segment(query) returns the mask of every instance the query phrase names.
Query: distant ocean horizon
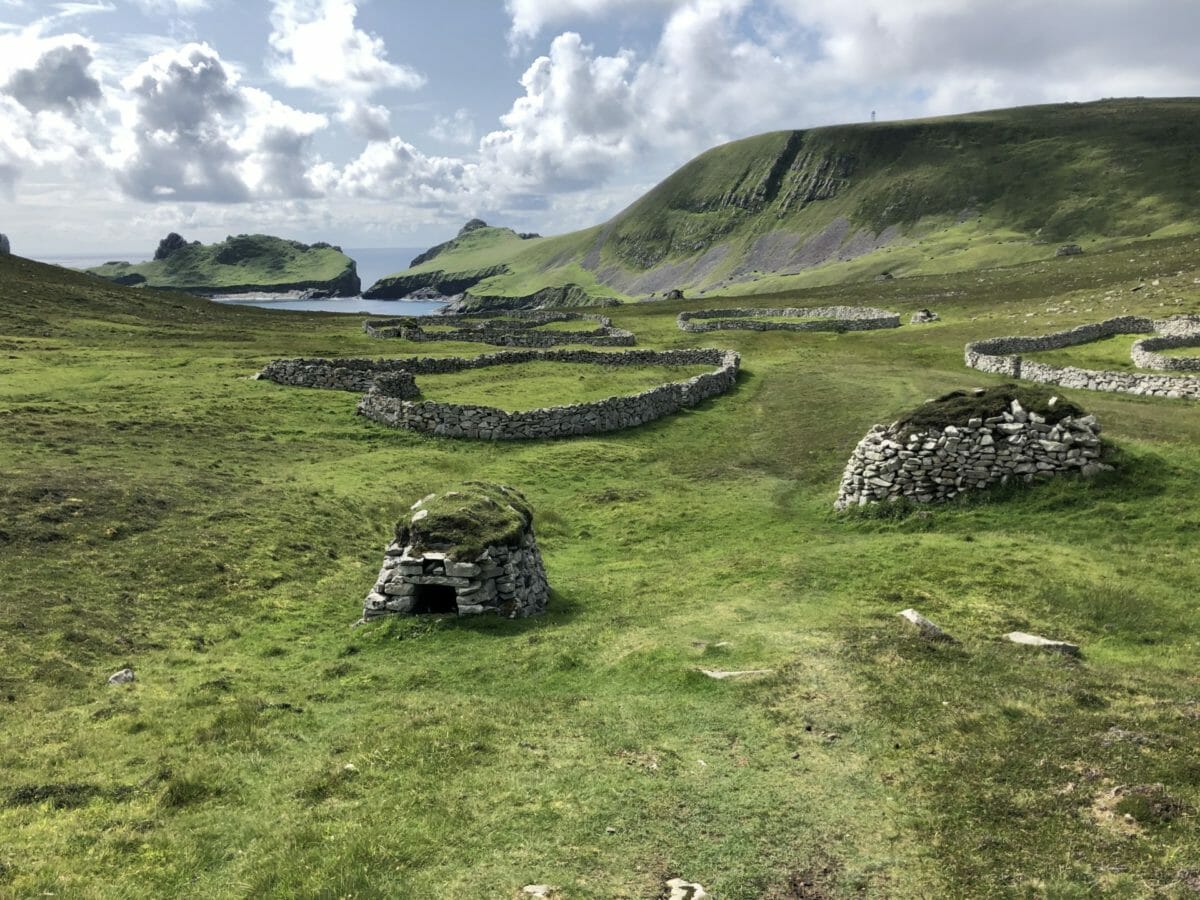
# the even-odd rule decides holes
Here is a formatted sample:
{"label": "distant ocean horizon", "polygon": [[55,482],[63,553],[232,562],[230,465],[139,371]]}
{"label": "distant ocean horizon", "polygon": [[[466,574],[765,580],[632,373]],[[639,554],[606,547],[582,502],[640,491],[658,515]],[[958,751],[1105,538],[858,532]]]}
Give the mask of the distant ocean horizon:
{"label": "distant ocean horizon", "polygon": [[[369,287],[381,278],[408,268],[411,260],[428,248],[345,248],[344,252],[355,260],[364,289]],[[102,265],[107,262],[121,260],[137,263],[148,260],[153,255],[141,250],[69,255],[34,255],[37,261],[69,268],[84,269]]]}

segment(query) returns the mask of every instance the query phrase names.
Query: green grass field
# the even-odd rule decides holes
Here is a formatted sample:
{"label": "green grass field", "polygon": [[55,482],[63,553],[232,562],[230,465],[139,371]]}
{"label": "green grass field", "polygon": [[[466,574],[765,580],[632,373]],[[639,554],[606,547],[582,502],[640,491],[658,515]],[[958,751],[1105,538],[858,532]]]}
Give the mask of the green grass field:
{"label": "green grass field", "polygon": [[[1087,483],[1067,479],[936,509],[839,516],[831,510],[845,459],[864,432],[950,390],[1000,382],[962,365],[964,343],[997,334],[1036,334],[1118,314],[1200,311],[1200,242],[1183,237],[1074,258],[947,276],[902,278],[763,297],[763,306],[862,303],[908,313],[927,306],[943,317],[935,325],[856,334],[678,331],[680,309],[747,305],[744,298],[633,305],[607,312],[646,348],[733,347],[745,368],[734,392],[631,432],[541,443],[492,444],[425,437],[356,418],[354,395],[283,387],[250,379],[272,357],[475,354],[480,345],[381,343],[362,334],[360,318],[229,307],[113,285],[17,259],[0,259],[0,897],[314,897],[513,898],[524,884],[551,883],[567,898],[659,898],[669,877],[695,879],[721,900],[845,897],[1194,897],[1200,877],[1199,675],[1200,409],[1193,403],[1066,391],[1063,395],[1101,417],[1117,471]],[[475,478],[513,484],[529,498],[554,595],[548,616],[527,621],[412,619],[353,628],[395,522],[416,498]],[[523,400],[586,399],[602,371],[506,376]],[[1080,660],[1029,652],[998,640],[1013,629],[1079,642]],[[961,641],[927,644],[895,616],[913,605]],[[426,390],[466,398],[500,370],[486,371]],[[757,679],[712,681],[697,669],[770,670]],[[137,683],[110,688],[106,677],[131,664]],[[1130,294],[1140,277],[1162,284]]]}

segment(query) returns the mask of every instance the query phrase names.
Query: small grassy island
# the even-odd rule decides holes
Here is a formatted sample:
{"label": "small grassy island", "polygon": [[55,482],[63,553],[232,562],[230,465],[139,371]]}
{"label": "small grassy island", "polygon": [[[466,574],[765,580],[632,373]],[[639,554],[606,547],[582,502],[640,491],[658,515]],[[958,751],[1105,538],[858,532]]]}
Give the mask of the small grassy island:
{"label": "small grassy island", "polygon": [[310,292],[315,296],[356,296],[362,289],[355,262],[337,247],[324,243],[310,245],[266,235],[239,235],[211,245],[185,241],[180,235],[172,233],[160,243],[153,260],[144,263],[110,262],[87,271],[122,285],[176,290],[201,295],[265,292],[271,293]]}

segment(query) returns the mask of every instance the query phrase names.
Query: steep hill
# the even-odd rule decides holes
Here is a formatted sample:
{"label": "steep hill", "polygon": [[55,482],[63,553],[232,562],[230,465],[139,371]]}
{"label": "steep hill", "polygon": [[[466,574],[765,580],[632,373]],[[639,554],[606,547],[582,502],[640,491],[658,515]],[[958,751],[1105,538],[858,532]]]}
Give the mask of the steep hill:
{"label": "steep hill", "polygon": [[172,289],[199,294],[221,294],[254,291],[280,292],[309,290],[332,296],[354,296],[362,289],[355,262],[336,247],[323,243],[310,245],[265,235],[237,235],[213,245],[186,242],[175,233],[161,242],[153,260],[145,263],[111,262],[87,271],[124,285]]}
{"label": "steep hill", "polygon": [[[691,161],[605,225],[520,247],[510,258],[490,257],[490,263],[508,268],[469,288],[477,304],[528,296],[540,288],[573,284],[595,297],[637,298],[677,288],[693,292],[759,293],[866,278],[954,272],[1047,258],[1068,241],[1091,251],[1134,239],[1195,232],[1200,226],[1200,165],[1193,150],[1200,140],[1200,99],[1121,100],[1020,108],[933,119],[776,132],[720,146]],[[436,263],[444,272],[460,268],[456,249],[440,253]]]}
{"label": "steep hill", "polygon": [[381,279],[364,292],[365,297],[379,299],[390,299],[406,297],[418,291],[427,290],[446,296],[456,295],[491,277],[509,273],[506,262],[538,241],[540,236],[518,233],[509,228],[493,227],[475,218],[464,225],[455,238],[432,248],[414,259],[410,268],[401,273]]}

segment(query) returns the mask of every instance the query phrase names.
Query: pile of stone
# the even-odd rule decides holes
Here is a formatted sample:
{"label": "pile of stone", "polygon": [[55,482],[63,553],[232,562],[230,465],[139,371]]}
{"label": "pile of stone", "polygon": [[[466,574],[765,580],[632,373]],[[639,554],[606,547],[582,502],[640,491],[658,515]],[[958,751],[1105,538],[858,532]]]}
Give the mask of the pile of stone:
{"label": "pile of stone", "polygon": [[[1102,448],[1099,424],[1093,415],[1066,416],[1052,423],[1048,416],[1024,409],[1015,398],[1001,415],[973,417],[958,425],[914,427],[898,422],[890,426],[876,425],[857,445],[844,472],[835,507],[841,509],[904,498],[919,503],[945,502],[961,494],[1016,479],[1027,482],[1072,471],[1089,477],[1109,468],[1101,462]],[[1060,401],[1050,397],[1050,408]]]}
{"label": "pile of stone", "polygon": [[413,504],[410,515],[397,526],[395,539],[389,543],[377,582],[364,603],[364,618],[368,620],[388,615],[474,615],[491,614],[519,618],[544,614],[549,598],[549,586],[533,529],[533,512],[521,493],[504,485],[470,482],[446,493],[429,495]]}
{"label": "pile of stone", "polygon": [[1200,319],[1194,316],[1181,316],[1158,320],[1137,316],[1123,316],[1042,336],[998,337],[970,343],[965,348],[965,362],[969,367],[1009,377],[1072,388],[1170,398],[1200,399],[1200,377],[1085,369],[1071,366],[1058,366],[1029,360],[1020,355],[1081,345],[1117,335],[1132,334],[1154,335],[1133,344],[1132,359],[1138,367],[1182,371],[1200,371],[1200,359],[1166,356],[1155,351],[1172,348],[1200,346]]}
{"label": "pile of stone", "polygon": [[916,325],[933,323],[940,320],[939,315],[926,308],[924,308],[912,314],[910,318],[910,324]]}
{"label": "pile of stone", "polygon": [[[605,316],[563,312],[514,310],[499,316],[495,313],[425,316],[365,321],[363,330],[372,337],[401,339],[416,342],[447,341],[484,343],[500,346],[544,348],[568,344],[583,344],[595,346],[632,346],[637,342],[634,333],[614,326],[611,319]],[[541,327],[547,324],[574,321],[591,323],[594,327],[573,331],[551,331]],[[428,328],[450,326],[450,330],[434,331]]]}
{"label": "pile of stone", "polygon": [[[274,360],[256,377],[285,385],[368,392],[357,408],[361,415],[390,426],[450,437],[496,440],[527,440],[593,434],[642,425],[729,391],[736,384],[741,360],[736,352],[716,349],[646,350],[615,352],[570,349],[507,351],[473,357],[436,357],[377,360],[357,359],[314,359]],[[679,382],[667,383],[637,394],[611,397],[597,401],[514,412],[489,407],[416,400],[421,395],[414,375],[439,374],[536,361],[545,361],[609,366],[688,365],[711,365],[716,368]]]}
{"label": "pile of stone", "polygon": [[[744,308],[712,309],[681,312],[677,318],[677,326],[687,333],[701,333],[719,330],[790,331],[827,331],[842,332],[897,328],[901,325],[900,315],[885,310],[867,307],[834,306],[807,308]],[[795,322],[767,321],[780,318],[795,318]]]}

